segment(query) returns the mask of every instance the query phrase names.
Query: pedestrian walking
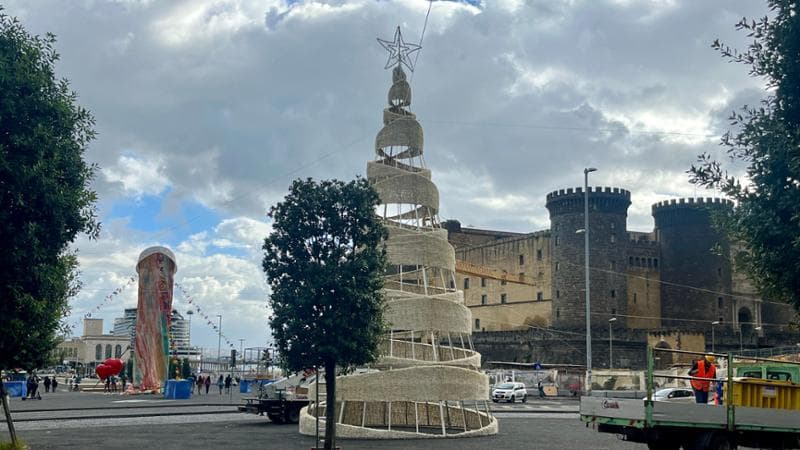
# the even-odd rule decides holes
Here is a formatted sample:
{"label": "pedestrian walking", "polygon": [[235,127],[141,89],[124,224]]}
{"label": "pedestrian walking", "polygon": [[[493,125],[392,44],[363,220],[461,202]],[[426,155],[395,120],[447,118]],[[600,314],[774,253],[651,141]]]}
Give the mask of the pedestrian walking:
{"label": "pedestrian walking", "polygon": [[55,393],[58,385],[58,382],[55,376],[54,376],[52,380],[51,387],[51,392]]}
{"label": "pedestrian walking", "polygon": [[211,383],[211,376],[209,373],[204,379],[205,390],[205,394],[208,396]]}
{"label": "pedestrian walking", "polygon": [[104,392],[106,392],[110,393],[111,391],[111,381],[109,376],[107,379],[106,377],[104,388]]}
{"label": "pedestrian walking", "polygon": [[197,392],[199,396],[202,392],[202,390],[204,383],[204,379],[202,375],[198,375],[196,382]]}
{"label": "pedestrian walking", "polygon": [[51,382],[49,376],[45,376],[43,382],[43,383],[45,387],[45,392],[48,393],[50,392]]}
{"label": "pedestrian walking", "polygon": [[542,381],[540,378],[538,381],[537,387],[538,387],[539,398],[544,398],[545,396],[545,394]]}
{"label": "pedestrian walking", "polygon": [[218,380],[217,379],[217,383],[219,390],[219,394],[222,395],[223,393],[224,382],[223,375],[220,374]]}
{"label": "pedestrian walking", "polygon": [[117,378],[114,376],[112,376],[111,379],[111,388],[112,392],[116,393],[117,391]]}
{"label": "pedestrian walking", "polygon": [[224,381],[225,385],[226,393],[230,393],[230,391],[232,383],[232,378],[230,374],[228,374],[225,379]]}

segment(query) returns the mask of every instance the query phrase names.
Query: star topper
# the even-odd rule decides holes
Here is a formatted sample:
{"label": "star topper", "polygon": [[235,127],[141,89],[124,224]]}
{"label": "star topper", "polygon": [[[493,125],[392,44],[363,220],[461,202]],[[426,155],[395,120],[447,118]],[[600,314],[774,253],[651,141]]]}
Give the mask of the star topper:
{"label": "star topper", "polygon": [[396,65],[405,65],[412,73],[414,70],[414,61],[411,60],[410,56],[411,54],[420,50],[422,46],[404,42],[401,32],[400,27],[398,26],[395,33],[393,41],[389,41],[378,38],[377,39],[381,46],[389,52],[389,56],[386,64],[384,68],[387,69]]}

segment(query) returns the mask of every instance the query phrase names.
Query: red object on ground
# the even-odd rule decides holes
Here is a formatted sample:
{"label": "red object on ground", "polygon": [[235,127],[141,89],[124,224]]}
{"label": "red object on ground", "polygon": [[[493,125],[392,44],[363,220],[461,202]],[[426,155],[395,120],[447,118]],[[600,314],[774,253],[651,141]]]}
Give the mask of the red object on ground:
{"label": "red object on ground", "polygon": [[115,358],[108,358],[101,364],[103,364],[111,368],[111,372],[110,375],[118,375],[122,370],[124,365],[121,359]]}
{"label": "red object on ground", "polygon": [[95,369],[95,373],[101,378],[99,379],[105,379],[112,375],[112,373],[113,369],[110,367],[106,365],[101,363],[102,364],[97,365]]}

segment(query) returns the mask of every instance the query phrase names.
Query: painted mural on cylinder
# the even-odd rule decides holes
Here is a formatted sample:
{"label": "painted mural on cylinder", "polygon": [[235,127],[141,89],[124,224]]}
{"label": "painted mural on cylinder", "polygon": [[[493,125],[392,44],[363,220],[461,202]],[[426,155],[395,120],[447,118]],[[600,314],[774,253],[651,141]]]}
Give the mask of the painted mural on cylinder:
{"label": "painted mural on cylinder", "polygon": [[162,247],[152,247],[145,250],[140,254],[137,266],[139,281],[137,314],[134,343],[134,364],[131,390],[143,392],[159,391],[168,376],[170,342],[169,334],[172,306],[174,277],[177,267],[174,254],[169,249]]}

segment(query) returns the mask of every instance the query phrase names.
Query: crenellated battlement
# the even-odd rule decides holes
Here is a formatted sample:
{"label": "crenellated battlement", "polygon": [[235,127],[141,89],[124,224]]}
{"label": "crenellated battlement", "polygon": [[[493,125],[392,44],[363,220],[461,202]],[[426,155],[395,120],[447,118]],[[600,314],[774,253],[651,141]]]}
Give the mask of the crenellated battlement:
{"label": "crenellated battlement", "polygon": [[[597,186],[588,188],[588,199],[590,207],[595,212],[615,214],[626,216],[627,210],[631,203],[630,198],[630,191],[616,187],[607,187]],[[585,194],[583,187],[569,188],[551,192],[547,196],[546,207],[550,212],[551,218],[557,216],[567,214],[582,213],[584,208]]]}
{"label": "crenellated battlement", "polygon": [[[591,197],[596,194],[604,194],[621,195],[630,200],[630,191],[617,187],[589,186],[588,191]],[[559,197],[566,196],[584,195],[583,188],[581,187],[577,187],[575,188],[570,188],[557,190],[547,194],[547,201],[554,200]]]}
{"label": "crenellated battlement", "polygon": [[703,197],[696,198],[684,198],[665,200],[652,205],[652,210],[653,214],[659,211],[667,209],[693,208],[724,207],[733,207],[733,202],[727,199]]}

